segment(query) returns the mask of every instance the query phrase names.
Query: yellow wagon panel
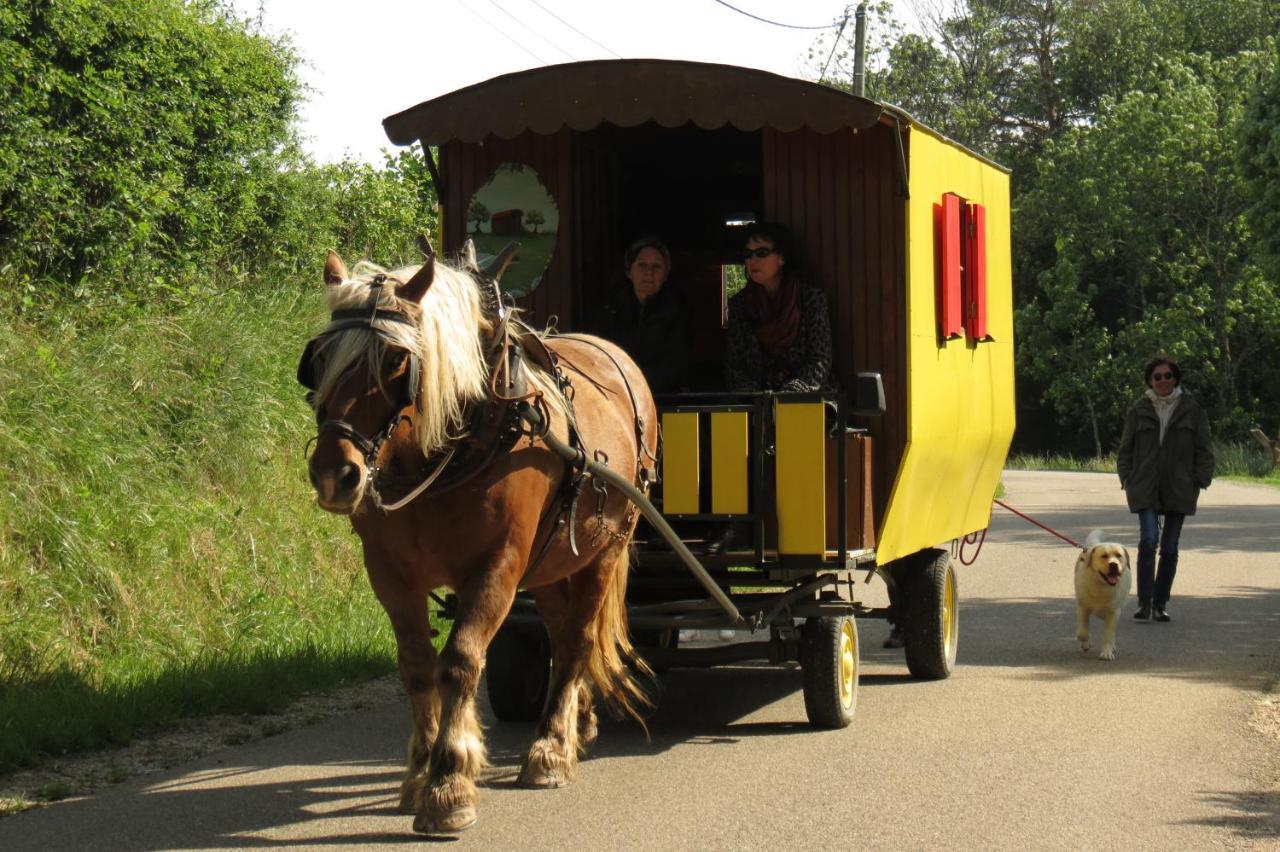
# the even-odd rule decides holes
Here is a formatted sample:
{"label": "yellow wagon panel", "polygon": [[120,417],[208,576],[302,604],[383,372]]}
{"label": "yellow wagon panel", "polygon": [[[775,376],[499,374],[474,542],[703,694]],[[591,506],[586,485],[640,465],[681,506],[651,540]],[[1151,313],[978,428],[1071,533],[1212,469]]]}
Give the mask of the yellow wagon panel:
{"label": "yellow wagon panel", "polygon": [[[915,124],[910,133],[909,198],[906,204],[907,278],[907,442],[882,523],[877,550],[881,564],[987,526],[996,489],[1015,427],[1009,176],[1006,172]],[[987,302],[989,341],[973,342],[963,338],[941,341],[937,326],[934,206],[948,191],[986,207]]]}

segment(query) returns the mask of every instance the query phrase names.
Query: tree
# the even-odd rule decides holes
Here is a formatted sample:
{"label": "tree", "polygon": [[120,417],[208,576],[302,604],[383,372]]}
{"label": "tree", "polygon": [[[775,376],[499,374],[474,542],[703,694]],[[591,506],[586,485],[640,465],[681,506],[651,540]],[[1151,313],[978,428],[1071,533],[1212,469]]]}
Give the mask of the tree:
{"label": "tree", "polygon": [[1263,259],[1273,280],[1280,280],[1280,54],[1273,43],[1267,68],[1250,93],[1240,125],[1237,167],[1243,181],[1249,205],[1248,214]]}
{"label": "tree", "polygon": [[[1121,393],[1147,358],[1161,351],[1182,360],[1189,382],[1229,435],[1239,431],[1261,399],[1277,399],[1258,368],[1259,356],[1280,341],[1274,293],[1252,262],[1242,186],[1234,171],[1234,142],[1247,80],[1257,73],[1259,53],[1216,60],[1200,57],[1186,63],[1165,62],[1164,80],[1150,92],[1135,91],[1118,100],[1103,99],[1095,123],[1074,128],[1044,150],[1032,188],[1019,199],[1014,216],[1021,234],[1055,235],[1051,254],[1038,272],[1023,264],[1023,285],[1029,296],[1018,314],[1020,372],[1065,414],[1064,405],[1096,409],[1095,451],[1113,445],[1128,394]],[[1092,387],[1094,404],[1083,400]]]}
{"label": "tree", "polygon": [[481,231],[481,225],[489,220],[490,212],[484,204],[475,199],[469,207],[467,217],[469,221],[475,221],[475,227],[473,233],[479,234]]}
{"label": "tree", "polygon": [[[1274,293],[1280,262],[1263,261],[1264,234],[1280,234],[1280,151],[1267,153],[1280,122],[1279,96],[1261,89],[1251,103],[1252,126],[1237,132],[1244,93],[1257,89],[1262,54],[1274,57],[1280,7],[1274,0],[920,0],[924,32],[904,34],[883,26],[870,28],[868,93],[878,99],[901,105],[924,123],[1013,168],[1013,250],[1020,401],[1041,400],[1054,411],[1053,441],[1072,440],[1098,454],[1111,447],[1143,361],[1162,348],[1181,360],[1190,382],[1227,433],[1280,401],[1280,364],[1257,356],[1280,343],[1280,313]],[[824,82],[847,88],[850,34],[844,33]],[[1252,141],[1247,164],[1236,155],[1240,131]],[[1039,437],[1020,429],[1019,443],[1035,442]],[[1267,254],[1280,257],[1280,237]]]}

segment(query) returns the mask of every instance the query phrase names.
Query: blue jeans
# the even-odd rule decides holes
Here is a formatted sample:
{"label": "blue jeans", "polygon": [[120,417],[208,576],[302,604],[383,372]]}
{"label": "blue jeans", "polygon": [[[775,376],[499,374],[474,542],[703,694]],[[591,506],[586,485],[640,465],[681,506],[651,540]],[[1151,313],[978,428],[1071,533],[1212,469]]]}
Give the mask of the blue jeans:
{"label": "blue jeans", "polygon": [[[1138,512],[1140,531],[1137,573],[1139,603],[1163,606],[1169,599],[1178,561],[1178,544],[1185,515],[1173,512],[1160,513],[1155,510],[1145,509]],[[1156,572],[1156,557],[1157,541],[1159,545],[1159,570]],[[1163,514],[1163,525],[1159,522]]]}

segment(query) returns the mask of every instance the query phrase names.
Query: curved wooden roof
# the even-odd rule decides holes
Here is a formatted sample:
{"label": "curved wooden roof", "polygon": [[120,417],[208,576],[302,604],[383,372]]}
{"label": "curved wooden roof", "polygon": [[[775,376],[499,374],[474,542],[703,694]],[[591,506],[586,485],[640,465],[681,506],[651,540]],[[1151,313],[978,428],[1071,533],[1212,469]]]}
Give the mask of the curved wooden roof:
{"label": "curved wooden roof", "polygon": [[869,127],[878,121],[884,109],[881,104],[822,85],[754,69],[688,61],[644,59],[590,61],[547,66],[499,76],[422,103],[384,119],[383,126],[391,142],[404,146],[418,140],[432,146],[455,140],[477,142],[491,134],[508,140],[528,130],[549,135],[564,126],[583,131],[607,122],[627,128],[651,121],[670,128],[691,122],[705,130],[728,125],[747,132],[766,125],[784,132],[806,127],[821,133]]}

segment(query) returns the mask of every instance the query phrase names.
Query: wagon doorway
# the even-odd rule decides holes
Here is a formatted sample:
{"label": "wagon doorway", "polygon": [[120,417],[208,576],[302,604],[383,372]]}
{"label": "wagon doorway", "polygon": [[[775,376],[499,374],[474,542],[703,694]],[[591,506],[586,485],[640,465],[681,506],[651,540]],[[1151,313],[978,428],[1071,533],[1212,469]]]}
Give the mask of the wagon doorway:
{"label": "wagon doorway", "polygon": [[647,235],[660,235],[668,244],[674,257],[668,285],[686,308],[692,334],[689,379],[692,390],[719,390],[723,341],[724,269],[740,262],[741,237],[736,231],[740,223],[762,217],[762,138],[760,132],[743,132],[729,126],[707,131],[690,124],[671,129],[649,123],[632,129],[607,124],[584,134],[583,142],[608,174],[613,187],[611,208],[597,211],[602,220],[612,220],[607,238],[614,273],[602,282],[586,282],[582,295],[583,319],[588,326],[613,287],[624,286],[622,262],[625,249],[634,239]]}

